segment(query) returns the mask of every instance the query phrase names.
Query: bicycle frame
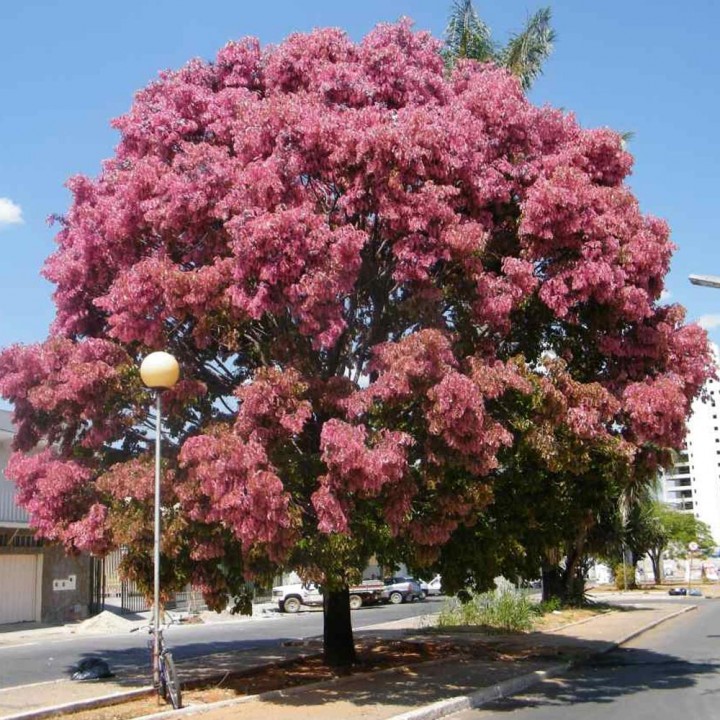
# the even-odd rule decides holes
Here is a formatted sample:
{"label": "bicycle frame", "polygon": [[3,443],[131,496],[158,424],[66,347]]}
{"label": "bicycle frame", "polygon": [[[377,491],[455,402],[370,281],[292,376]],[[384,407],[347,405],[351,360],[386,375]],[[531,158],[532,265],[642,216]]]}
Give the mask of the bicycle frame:
{"label": "bicycle frame", "polygon": [[172,654],[165,646],[162,627],[156,632],[152,624],[148,628],[150,636],[148,644],[151,660],[151,664],[154,686],[158,693],[166,702],[170,702],[175,709],[182,708],[181,688],[179,679]]}
{"label": "bicycle frame", "polygon": [[175,709],[182,707],[181,690],[179,681],[172,654],[164,645],[162,629],[158,635],[158,668],[159,684],[158,691],[163,699],[170,702]]}

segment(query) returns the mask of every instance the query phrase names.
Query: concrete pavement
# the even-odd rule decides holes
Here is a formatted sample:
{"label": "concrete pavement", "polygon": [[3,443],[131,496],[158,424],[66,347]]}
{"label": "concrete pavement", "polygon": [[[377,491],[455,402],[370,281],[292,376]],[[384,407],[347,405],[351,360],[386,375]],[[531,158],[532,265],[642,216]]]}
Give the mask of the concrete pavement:
{"label": "concrete pavement", "polygon": [[[579,658],[607,651],[646,630],[696,607],[690,604],[679,605],[658,602],[635,596],[626,600],[637,604],[624,610],[611,612],[550,632],[508,636],[482,636],[484,645],[495,645],[499,651],[493,659],[462,652],[463,644],[469,648],[480,639],[471,633],[441,635],[433,632],[433,640],[450,639],[461,651],[445,659],[378,672],[340,678],[330,681],[252,697],[247,696],[202,706],[188,694],[188,708],[144,717],[170,718],[200,715],[205,720],[228,720],[242,710],[243,720],[296,720],[300,712],[312,714],[313,720],[372,720],[436,718],[524,689],[544,677],[561,672]],[[123,694],[148,693],[145,669],[138,669],[138,673],[107,682],[86,684],[62,681],[0,691],[0,718],[36,718],[116,700]],[[264,664],[274,664],[319,651],[319,646],[310,644],[270,649],[263,657],[250,659],[242,653],[230,653],[177,663],[181,677],[192,680]],[[411,618],[407,620],[383,623],[359,633],[358,637],[409,638],[426,639],[430,618]]]}

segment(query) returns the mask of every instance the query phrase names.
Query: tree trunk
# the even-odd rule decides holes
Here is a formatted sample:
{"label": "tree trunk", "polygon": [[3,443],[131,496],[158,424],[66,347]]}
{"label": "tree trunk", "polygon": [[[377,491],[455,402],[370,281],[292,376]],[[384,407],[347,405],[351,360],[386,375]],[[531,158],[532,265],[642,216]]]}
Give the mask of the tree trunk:
{"label": "tree trunk", "polygon": [[349,591],[347,587],[342,590],[325,592],[323,605],[324,621],[324,660],[330,666],[336,668],[349,667],[357,661],[354,643],[349,601]]}
{"label": "tree trunk", "polygon": [[542,601],[545,602],[556,599],[564,602],[564,585],[562,572],[558,566],[552,566],[548,565],[542,567]]}
{"label": "tree trunk", "polygon": [[582,564],[582,555],[579,547],[575,546],[570,551],[566,559],[566,565],[563,573],[564,591],[563,601],[567,604],[575,606],[584,604],[585,598],[585,582]]}
{"label": "tree trunk", "polygon": [[661,555],[654,554],[653,552],[648,552],[648,556],[650,557],[653,571],[654,579],[654,584],[659,585],[662,581],[662,576],[660,568]]}
{"label": "tree trunk", "polygon": [[573,544],[569,546],[565,556],[565,568],[560,567],[559,563],[545,562],[542,567],[542,579],[543,585],[542,600],[546,602],[552,599],[557,599],[564,605],[578,606],[583,604],[585,600],[585,581],[582,563],[586,537],[591,523],[587,522],[580,530]]}
{"label": "tree trunk", "polygon": [[585,595],[585,581],[577,562],[571,562],[569,566],[564,569],[558,566],[547,566],[542,568],[542,601],[546,602],[554,599],[565,605],[577,606],[583,604]]}

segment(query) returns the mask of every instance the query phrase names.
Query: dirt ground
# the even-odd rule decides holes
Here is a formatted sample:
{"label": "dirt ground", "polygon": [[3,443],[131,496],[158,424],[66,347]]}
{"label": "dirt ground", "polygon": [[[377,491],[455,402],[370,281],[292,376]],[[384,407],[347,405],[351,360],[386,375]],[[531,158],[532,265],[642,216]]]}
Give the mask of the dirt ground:
{"label": "dirt ground", "polygon": [[[469,628],[463,628],[458,634],[458,640],[452,640],[453,631],[443,631],[443,637],[407,640],[383,641],[370,639],[357,642],[358,664],[342,674],[364,673],[456,656],[472,656],[500,662],[520,662],[541,656],[545,651],[541,643],[525,642],[521,644],[499,642],[495,639],[485,642],[476,633],[470,642],[467,638]],[[323,663],[318,646],[318,656],[299,659],[279,667],[267,667],[237,675],[228,674],[209,683],[183,688],[183,705],[199,705],[329,680],[341,674]],[[63,716],[71,720],[128,720],[170,708],[164,702],[153,696],[118,705],[79,712]],[[568,609],[547,614],[536,622],[535,631],[544,632],[587,619],[604,610],[594,608],[572,610]]]}

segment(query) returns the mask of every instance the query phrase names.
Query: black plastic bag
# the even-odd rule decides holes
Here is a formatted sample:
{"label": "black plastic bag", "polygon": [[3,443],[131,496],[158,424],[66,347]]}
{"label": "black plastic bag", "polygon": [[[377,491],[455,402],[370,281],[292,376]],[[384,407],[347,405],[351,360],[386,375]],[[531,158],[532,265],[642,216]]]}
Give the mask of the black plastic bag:
{"label": "black plastic bag", "polygon": [[77,665],[71,677],[72,680],[82,681],[87,680],[94,680],[108,678],[113,676],[108,664],[105,660],[95,657],[84,659]]}

